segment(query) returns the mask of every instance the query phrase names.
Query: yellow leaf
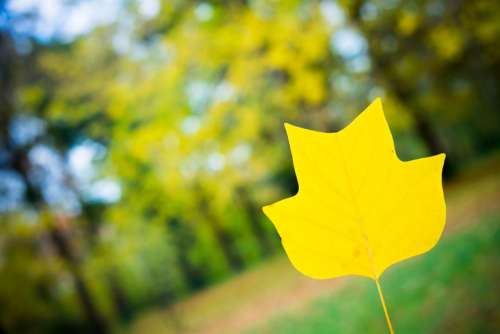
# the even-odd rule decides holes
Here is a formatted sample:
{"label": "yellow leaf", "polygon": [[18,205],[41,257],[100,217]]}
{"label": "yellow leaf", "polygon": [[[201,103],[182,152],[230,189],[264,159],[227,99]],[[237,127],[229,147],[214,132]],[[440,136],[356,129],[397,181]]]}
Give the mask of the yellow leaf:
{"label": "yellow leaf", "polygon": [[293,158],[294,166],[300,189],[296,195],[262,208],[274,224],[280,235],[287,254],[294,266],[302,273],[313,278],[324,279],[347,275],[362,275],[378,281],[384,270],[393,264],[428,251],[436,244],[444,228],[446,212],[441,177],[445,154],[405,162],[400,161],[396,155],[392,136],[384,115],[380,98],[376,100],[349,125],[338,133],[322,133],[285,124]]}

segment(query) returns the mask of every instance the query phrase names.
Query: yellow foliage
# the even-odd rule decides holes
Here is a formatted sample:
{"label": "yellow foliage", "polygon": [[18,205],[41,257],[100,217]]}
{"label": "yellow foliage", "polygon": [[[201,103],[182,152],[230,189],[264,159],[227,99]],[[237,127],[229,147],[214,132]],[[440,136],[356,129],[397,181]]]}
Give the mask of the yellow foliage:
{"label": "yellow foliage", "polygon": [[419,17],[416,13],[405,11],[400,14],[398,21],[398,26],[397,26],[399,33],[405,36],[411,35],[417,28],[419,23]]}
{"label": "yellow foliage", "polygon": [[439,56],[444,59],[452,59],[458,56],[462,51],[464,42],[463,38],[458,30],[452,27],[448,26],[442,26],[432,31],[430,38],[430,42],[436,51]]}

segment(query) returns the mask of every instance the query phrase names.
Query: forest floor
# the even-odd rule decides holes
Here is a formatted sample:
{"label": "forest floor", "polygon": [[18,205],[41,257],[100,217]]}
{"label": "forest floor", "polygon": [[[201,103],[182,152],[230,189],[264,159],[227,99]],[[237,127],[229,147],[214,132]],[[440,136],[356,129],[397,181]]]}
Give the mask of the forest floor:
{"label": "forest floor", "polygon": [[[428,254],[414,258],[391,267],[383,276],[381,282],[396,332],[407,333],[438,333],[442,332],[465,333],[481,333],[500,332],[500,285],[500,186],[500,163],[495,161],[476,166],[445,187],[445,195],[447,203],[447,223],[443,240]],[[284,255],[280,254],[236,277],[199,293],[168,308],[149,311],[136,319],[125,332],[134,333],[259,333],[385,333],[386,325],[374,283],[369,279],[354,277],[320,281],[307,278],[296,271]]]}

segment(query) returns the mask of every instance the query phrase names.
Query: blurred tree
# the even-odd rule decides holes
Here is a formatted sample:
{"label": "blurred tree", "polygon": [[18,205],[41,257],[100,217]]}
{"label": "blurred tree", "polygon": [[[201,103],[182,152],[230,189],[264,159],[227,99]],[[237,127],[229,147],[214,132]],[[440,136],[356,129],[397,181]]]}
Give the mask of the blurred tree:
{"label": "blurred tree", "polygon": [[[238,270],[258,254],[269,254],[275,249],[276,237],[271,229],[267,229],[260,215],[259,204],[252,203],[247,188],[252,182],[269,177],[264,166],[281,165],[287,159],[280,148],[272,145],[276,137],[273,125],[277,127],[287,113],[295,119],[298,115],[297,110],[303,108],[319,115],[326,114],[328,81],[322,74],[333,60],[328,49],[328,31],[324,28],[317,6],[307,7],[306,16],[296,22],[293,16],[299,5],[283,6],[283,14],[272,20],[267,20],[242,3],[222,6],[205,3],[187,8],[174,26],[167,22],[168,33],[143,61],[151,67],[160,47],[166,46],[166,57],[156,64],[157,71],[148,72],[143,85],[137,85],[137,78],[119,82],[114,88],[110,108],[117,144],[113,145],[110,152],[116,171],[125,178],[142,178],[142,184],[156,183],[164,186],[165,201],[157,205],[181,206],[180,212],[174,209],[167,219],[179,223],[178,216],[186,216],[186,211],[193,210],[198,211],[195,234],[204,231],[198,224],[206,223],[213,238],[210,244],[221,251],[227,264],[232,270]],[[232,198],[241,203],[235,216],[229,215],[227,208],[223,208]],[[148,173],[131,174],[130,161],[146,166]],[[182,259],[183,267],[191,273],[199,271]],[[298,31],[307,31],[307,37],[297,41]],[[299,83],[300,79],[308,79],[306,87]],[[301,42],[307,42],[310,48],[301,48]],[[156,34],[164,28],[149,29]],[[133,182],[133,191],[137,193],[137,182]],[[277,160],[265,158],[272,154]],[[144,182],[145,177],[151,177],[151,181]],[[209,246],[203,242],[198,247]],[[138,72],[138,78],[146,74]]]}
{"label": "blurred tree", "polygon": [[[498,131],[486,126],[483,121],[496,123],[500,121],[495,105],[499,94],[498,57],[499,38],[492,38],[500,29],[498,21],[500,10],[492,1],[398,1],[389,3],[382,1],[342,1],[352,22],[363,34],[367,41],[374,79],[403,105],[412,117],[416,129],[431,153],[448,152],[447,167],[448,173],[456,169],[459,161],[466,159],[471,155],[471,151],[490,150],[490,144],[482,143],[485,138],[489,143],[498,142]],[[466,144],[477,148],[464,147],[463,138],[474,141]],[[463,127],[464,121],[469,122],[467,131]],[[477,110],[483,110],[482,116],[477,116]]]}
{"label": "blurred tree", "polygon": [[[42,41],[32,38],[16,40],[10,27],[0,34],[0,126],[2,138],[0,154],[0,210],[2,215],[0,253],[6,260],[0,263],[0,297],[8,310],[0,326],[27,331],[26,323],[55,323],[59,328],[84,329],[73,299],[75,293],[97,331],[118,318],[126,321],[146,306],[164,305],[255,263],[277,251],[279,239],[259,208],[298,191],[282,125],[285,121],[323,131],[333,131],[348,123],[374,96],[384,95],[387,113],[398,139],[398,153],[405,159],[428,152],[448,152],[453,170],[472,159],[499,147],[498,115],[500,10],[493,1],[299,1],[164,1],[155,15],[143,15],[139,1],[120,1],[119,20],[70,39],[65,35]],[[115,200],[101,200],[90,191],[104,177],[114,180],[105,190],[116,188]],[[17,279],[34,307],[23,308],[7,286]],[[92,174],[81,179],[74,171],[86,161],[77,150],[101,156],[90,162]],[[19,141],[28,128],[31,140]],[[69,276],[76,290],[66,287]],[[77,0],[67,6],[79,6]],[[48,263],[45,269],[36,263]]]}
{"label": "blurred tree", "polygon": [[[2,153],[6,156],[2,164],[2,168],[14,171],[23,181],[27,194],[28,204],[41,213],[50,205],[44,197],[44,189],[40,189],[34,180],[36,171],[30,156],[34,148],[33,143],[25,144],[16,139],[17,133],[12,133],[12,127],[15,121],[14,117],[18,114],[16,107],[16,87],[23,78],[15,75],[19,68],[18,56],[14,48],[12,39],[9,33],[1,31],[0,38],[2,80],[0,90],[2,94],[1,114],[2,122]],[[72,242],[71,219],[60,213],[55,213],[51,221],[47,226],[47,230],[41,233],[48,233],[51,243],[65,263],[74,280],[76,291],[79,297],[88,320],[95,332],[102,333],[106,331],[106,325],[95,305],[88,286],[84,279],[77,253]],[[28,76],[34,76],[39,73],[27,72]],[[31,137],[26,139],[31,141]]]}

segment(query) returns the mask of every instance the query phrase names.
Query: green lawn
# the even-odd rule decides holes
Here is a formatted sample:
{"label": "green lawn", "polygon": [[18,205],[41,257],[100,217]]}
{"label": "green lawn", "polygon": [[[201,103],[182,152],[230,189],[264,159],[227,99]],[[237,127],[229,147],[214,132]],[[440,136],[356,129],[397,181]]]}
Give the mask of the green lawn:
{"label": "green lawn", "polygon": [[[406,262],[392,268],[384,275],[381,282],[396,332],[408,334],[413,333],[500,333],[500,214],[482,218],[481,224],[471,226],[445,239],[430,254]],[[258,327],[248,333],[382,333],[387,332],[383,313],[374,284],[371,280],[352,277],[344,287],[333,294],[319,298],[303,312],[284,315]]]}
{"label": "green lawn", "polygon": [[[500,333],[500,173],[497,165],[486,173],[471,173],[445,187],[447,206],[447,225],[445,235],[436,248],[424,255],[393,266],[383,275],[381,282],[396,333]],[[386,324],[374,283],[367,279],[356,277],[319,281],[309,279],[296,272],[284,256],[280,255],[236,277],[195,295],[169,308],[152,310],[137,318],[125,332],[132,333],[276,333],[387,333]]]}

